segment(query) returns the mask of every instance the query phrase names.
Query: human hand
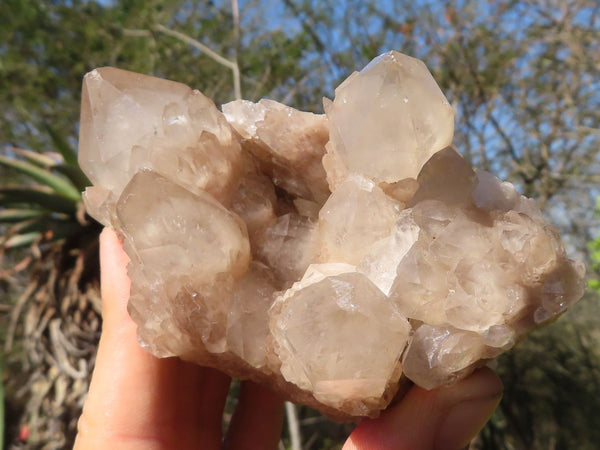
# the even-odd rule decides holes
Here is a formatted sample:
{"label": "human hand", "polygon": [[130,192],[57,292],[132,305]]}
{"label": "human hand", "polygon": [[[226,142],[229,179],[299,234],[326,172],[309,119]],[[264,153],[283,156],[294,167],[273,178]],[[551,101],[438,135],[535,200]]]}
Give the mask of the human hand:
{"label": "human hand", "polygon": [[[269,390],[251,382],[242,382],[237,406],[225,436],[222,431],[222,415],[231,379],[221,372],[182,361],[176,358],[158,359],[143,350],[137,343],[136,326],[127,313],[130,283],[126,270],[128,259],[113,231],[106,228],[101,236],[101,273],[103,330],[91,385],[78,426],[75,449],[182,449],[277,449],[284,415],[283,399]],[[365,419],[353,430],[342,450],[407,449],[415,450],[440,449],[456,450],[466,446],[486,422],[501,398],[502,385],[498,377],[489,369],[483,368],[451,387],[430,391],[413,386],[400,401],[384,411],[378,419]]]}

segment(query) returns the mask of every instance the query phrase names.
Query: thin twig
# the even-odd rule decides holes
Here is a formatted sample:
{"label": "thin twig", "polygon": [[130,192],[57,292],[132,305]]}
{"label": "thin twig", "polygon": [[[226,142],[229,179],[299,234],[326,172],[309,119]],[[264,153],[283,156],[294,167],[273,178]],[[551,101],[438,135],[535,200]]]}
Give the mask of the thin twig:
{"label": "thin twig", "polygon": [[185,42],[203,52],[208,56],[220,64],[225,66],[233,70],[234,63],[222,56],[217,53],[204,44],[182,33],[168,28],[160,24],[158,24],[153,27],[155,30],[176,38],[184,42]]}
{"label": "thin twig", "polygon": [[300,429],[299,422],[297,414],[296,407],[293,403],[289,402],[285,402],[286,415],[290,437],[291,443],[291,450],[302,450],[302,446]]}
{"label": "thin twig", "polygon": [[11,318],[8,329],[5,342],[4,349],[4,353],[10,353],[12,346],[16,329],[18,322],[19,317],[21,313],[22,309],[29,298],[37,287],[37,283],[33,282],[30,283],[25,291],[17,301],[11,314]]}
{"label": "thin twig", "polygon": [[232,69],[233,72],[235,96],[236,100],[241,100],[242,96],[241,91],[241,84],[239,67],[238,60],[238,54],[240,42],[240,30],[239,7],[237,0],[231,0],[232,13],[233,19],[234,34],[233,57],[233,61],[234,65]]}
{"label": "thin twig", "polygon": [[282,99],[281,103],[287,105],[291,102],[294,97],[294,96],[298,90],[298,88],[305,84],[309,79],[311,73],[307,73],[299,82],[295,84],[293,88],[289,90],[285,97]]}
{"label": "thin twig", "polygon": [[178,39],[186,43],[199,50],[218,63],[232,70],[234,85],[234,90],[236,99],[241,99],[241,94],[240,75],[239,68],[236,61],[231,61],[217,53],[201,42],[182,33],[168,28],[160,24],[157,24],[152,28],[157,31]]}
{"label": "thin twig", "polygon": [[152,33],[148,30],[142,29],[124,29],[122,33],[126,36],[133,37],[151,37]]}

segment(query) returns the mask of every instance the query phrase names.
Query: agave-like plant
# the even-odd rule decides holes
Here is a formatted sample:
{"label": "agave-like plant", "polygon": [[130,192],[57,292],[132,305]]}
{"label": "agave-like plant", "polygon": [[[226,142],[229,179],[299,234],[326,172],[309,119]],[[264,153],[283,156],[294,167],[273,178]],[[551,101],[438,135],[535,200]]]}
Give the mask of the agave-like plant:
{"label": "agave-like plant", "polygon": [[0,287],[12,300],[6,323],[4,350],[6,357],[4,380],[7,403],[18,413],[12,414],[6,432],[10,448],[66,448],[72,445],[77,421],[88,386],[101,325],[98,283],[98,235],[101,227],[85,214],[80,193],[89,182],[77,165],[76,152],[64,141],[51,132],[57,152],[42,153],[18,148],[6,148],[4,154],[0,154],[0,165],[8,175],[0,184]]}

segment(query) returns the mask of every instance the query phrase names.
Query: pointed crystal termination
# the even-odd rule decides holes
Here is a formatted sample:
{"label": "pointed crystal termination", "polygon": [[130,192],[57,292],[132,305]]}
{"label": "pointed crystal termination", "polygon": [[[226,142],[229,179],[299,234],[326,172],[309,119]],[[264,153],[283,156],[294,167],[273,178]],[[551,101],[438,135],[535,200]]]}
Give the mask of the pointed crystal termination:
{"label": "pointed crystal termination", "polygon": [[350,414],[361,415],[369,410],[383,395],[389,383],[397,381],[401,373],[399,358],[406,345],[410,332],[410,326],[407,321],[367,277],[357,272],[354,267],[346,264],[321,264],[310,266],[304,277],[275,302],[272,311],[271,330],[275,340],[275,349],[282,362],[281,371],[285,379],[304,389],[314,392],[316,399],[327,405],[337,407],[345,402],[353,404]]}
{"label": "pointed crystal termination", "polygon": [[319,212],[319,228],[321,239],[321,260],[331,262],[344,262],[356,265],[374,242],[389,235],[400,211],[400,205],[391,199],[370,179],[355,175],[345,180],[331,196]]}
{"label": "pointed crystal termination", "polygon": [[335,101],[325,101],[325,111],[329,121],[330,137],[324,162],[332,190],[338,185],[347,173],[359,173],[376,180],[390,183],[409,178],[416,178],[422,166],[433,154],[451,144],[454,130],[454,112],[423,62],[417,59],[393,51],[379,56],[360,72],[356,72],[343,82],[335,91]]}
{"label": "pointed crystal termination", "polygon": [[[125,188],[117,205],[117,213],[125,239],[126,249],[131,258],[129,273],[132,280],[132,295],[129,306],[134,318],[145,317],[139,322],[141,342],[162,356],[181,355],[186,343],[194,341],[213,352],[225,351],[225,328],[228,311],[228,303],[232,288],[231,282],[243,276],[248,269],[250,251],[245,224],[206,193],[194,194],[151,171],[137,172]],[[160,329],[169,330],[169,343],[164,344],[155,338],[161,335]]]}
{"label": "pointed crystal termination", "polygon": [[[554,231],[545,224],[539,210],[510,186],[485,172],[474,172],[459,154],[449,148],[438,152],[426,163],[418,177],[419,188],[396,223],[396,227],[403,227],[405,236],[417,225],[419,236],[395,254],[405,252],[403,258],[394,260],[387,270],[396,274],[385,286],[390,286],[388,296],[402,314],[416,321],[416,331],[403,358],[404,374],[416,383],[429,389],[449,384],[471,372],[482,360],[492,358],[507,350],[527,331],[543,320],[554,318],[552,305],[544,306],[544,293],[553,288],[557,276],[561,278],[559,292],[552,304],[563,301],[562,310],[583,296],[583,265],[567,259],[565,252]],[[372,264],[389,265],[388,249],[362,263],[368,275],[376,274]],[[483,201],[484,192],[492,194]]]}
{"label": "pointed crystal termination", "polygon": [[223,106],[224,116],[207,97],[181,84],[110,68],[97,69],[84,80],[79,162],[94,184],[83,194],[89,214],[118,230],[131,261],[127,269],[132,282],[129,310],[138,327],[139,342],[157,357],[173,356],[222,370],[232,376],[258,381],[282,393],[288,399],[315,407],[337,420],[376,417],[397,392],[400,376],[428,389],[450,384],[506,350],[532,328],[555,319],[584,294],[584,265],[568,259],[556,231],[547,224],[533,201],[519,195],[513,186],[484,171],[475,170],[451,146],[454,113],[422,62],[391,51],[342,83],[333,102],[326,102],[326,116],[297,111],[272,101],[236,101]]}
{"label": "pointed crystal termination", "polygon": [[85,192],[84,197],[88,211],[103,224],[110,225],[115,218],[110,216],[111,207],[134,174],[143,169],[151,169],[194,191],[206,190],[222,202],[230,196],[234,184],[241,174],[241,155],[239,143],[233,139],[232,132],[227,122],[211,101],[200,93],[182,84],[109,67],[93,70],[84,77],[81,114],[79,163],[94,185]]}
{"label": "pointed crystal termination", "polygon": [[94,185],[86,197],[93,195],[94,199],[87,199],[88,209],[99,220],[106,225],[110,225],[110,219],[104,215],[97,202],[100,196],[104,196],[105,202],[115,201],[129,180],[130,156],[134,146],[139,144],[147,137],[153,135],[160,126],[163,110],[166,104],[180,101],[191,93],[191,89],[183,84],[132,73],[109,67],[92,70],[84,77],[80,123],[80,137],[79,165]]}
{"label": "pointed crystal termination", "polygon": [[155,134],[161,126],[163,111],[166,105],[181,101],[191,94],[191,89],[180,83],[128,72],[110,67],[104,67],[88,73],[84,78],[82,97],[79,164],[93,183],[120,193],[128,181],[122,174],[129,172],[129,156],[133,147],[149,136]]}

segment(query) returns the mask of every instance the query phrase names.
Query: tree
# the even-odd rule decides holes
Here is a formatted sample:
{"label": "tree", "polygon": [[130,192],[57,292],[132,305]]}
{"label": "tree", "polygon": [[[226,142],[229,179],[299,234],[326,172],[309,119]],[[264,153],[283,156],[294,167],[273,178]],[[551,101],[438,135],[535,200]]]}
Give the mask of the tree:
{"label": "tree", "polygon": [[[588,244],[591,262],[590,267],[592,273],[590,278],[588,282],[588,287],[590,291],[600,295],[600,235],[599,235]],[[600,215],[600,197],[597,202],[596,209],[596,213]]]}

